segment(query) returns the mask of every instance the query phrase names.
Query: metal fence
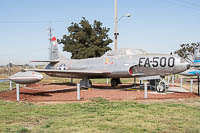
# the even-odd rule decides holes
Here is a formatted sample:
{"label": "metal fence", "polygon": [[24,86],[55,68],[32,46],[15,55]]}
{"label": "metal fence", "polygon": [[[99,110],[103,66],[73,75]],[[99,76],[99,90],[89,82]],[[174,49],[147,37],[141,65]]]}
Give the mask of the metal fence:
{"label": "metal fence", "polygon": [[173,76],[168,76],[166,77],[166,81],[168,82],[170,86],[181,87],[189,91],[196,92],[197,94],[198,90],[198,80],[196,76],[192,77],[186,77],[178,75],[171,75]]}

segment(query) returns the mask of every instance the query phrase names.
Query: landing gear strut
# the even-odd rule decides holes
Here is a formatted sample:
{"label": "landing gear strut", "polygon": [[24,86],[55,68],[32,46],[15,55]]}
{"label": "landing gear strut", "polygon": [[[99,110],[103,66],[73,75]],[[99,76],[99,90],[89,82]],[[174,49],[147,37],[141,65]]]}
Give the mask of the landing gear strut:
{"label": "landing gear strut", "polygon": [[112,78],[111,81],[111,86],[114,87],[119,86],[117,85],[122,83],[121,82],[119,78]]}
{"label": "landing gear strut", "polygon": [[87,78],[83,78],[80,82],[80,87],[91,87],[92,85],[92,81]]}

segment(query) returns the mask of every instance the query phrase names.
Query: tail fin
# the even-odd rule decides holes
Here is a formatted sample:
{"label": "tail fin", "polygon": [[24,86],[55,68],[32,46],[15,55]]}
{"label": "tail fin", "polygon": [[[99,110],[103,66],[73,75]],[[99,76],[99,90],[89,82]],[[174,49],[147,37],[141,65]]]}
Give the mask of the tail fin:
{"label": "tail fin", "polygon": [[198,67],[200,67],[200,47],[196,47],[198,48],[195,48],[194,53],[193,62],[193,66]]}
{"label": "tail fin", "polygon": [[50,53],[49,60],[55,60],[59,59],[59,55],[57,43],[56,37],[53,37],[51,40],[51,42],[49,51]]}

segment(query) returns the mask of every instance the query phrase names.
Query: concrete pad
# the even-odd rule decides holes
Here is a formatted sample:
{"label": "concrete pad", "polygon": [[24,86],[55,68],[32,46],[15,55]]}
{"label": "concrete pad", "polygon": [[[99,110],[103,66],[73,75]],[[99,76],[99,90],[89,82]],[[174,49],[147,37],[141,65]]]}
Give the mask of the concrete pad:
{"label": "concrete pad", "polygon": [[169,88],[168,88],[167,92],[189,92],[189,91],[183,88],[179,87],[171,87]]}
{"label": "concrete pad", "polygon": [[152,92],[148,92],[148,93],[153,94],[159,94],[164,95],[178,92],[179,93],[189,92],[189,91],[183,88],[179,87],[172,87],[168,88],[168,89],[166,93],[161,93],[156,91]]}
{"label": "concrete pad", "polygon": [[[153,92],[148,92],[148,94],[157,94],[162,95],[166,95],[168,93],[162,93],[155,91]],[[174,92],[169,92],[172,93]]]}

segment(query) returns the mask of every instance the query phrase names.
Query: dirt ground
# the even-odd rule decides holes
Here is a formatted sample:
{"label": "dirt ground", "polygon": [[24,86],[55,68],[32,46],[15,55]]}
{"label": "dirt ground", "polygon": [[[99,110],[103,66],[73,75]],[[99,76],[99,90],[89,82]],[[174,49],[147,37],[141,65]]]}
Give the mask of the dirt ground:
{"label": "dirt ground", "polygon": [[[58,84],[52,83],[50,84],[37,84],[25,87],[21,87],[20,90],[20,101],[37,102],[76,102],[77,100],[77,94],[76,85],[70,84]],[[134,89],[128,89],[126,88],[131,88],[132,86],[124,84],[114,89],[112,89],[109,85],[105,84],[94,84],[92,89],[81,89],[81,101],[87,101],[91,99],[91,98],[100,97],[110,100],[144,100],[144,92],[142,89],[138,90]],[[184,93],[168,93],[166,94],[152,93],[152,91],[148,90],[148,99],[160,100],[167,99],[181,99],[196,98],[198,97],[196,93],[188,93],[190,92]],[[16,89],[11,90],[13,91],[0,92],[0,99],[5,100],[16,101]]]}

